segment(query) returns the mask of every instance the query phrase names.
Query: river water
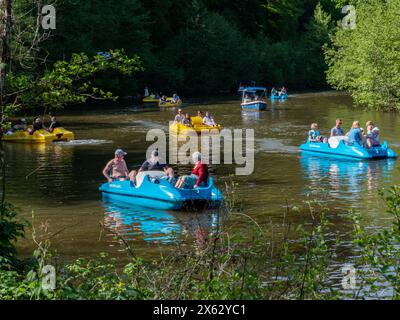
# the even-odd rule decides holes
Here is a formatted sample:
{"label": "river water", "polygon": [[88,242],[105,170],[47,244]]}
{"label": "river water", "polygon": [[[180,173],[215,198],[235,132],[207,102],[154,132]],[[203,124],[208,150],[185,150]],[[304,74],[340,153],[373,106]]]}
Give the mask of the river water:
{"label": "river water", "polygon": [[[173,119],[175,110],[162,110],[152,107],[141,108],[135,107],[106,108],[99,107],[89,107],[84,111],[69,111],[58,117],[63,125],[75,133],[76,140],[69,143],[56,143],[52,145],[5,144],[7,164],[7,199],[21,209],[21,215],[29,221],[40,231],[40,226],[47,222],[50,232],[56,233],[52,238],[53,249],[66,259],[95,256],[100,252],[108,252],[114,255],[124,254],[121,245],[115,238],[115,231],[129,240],[133,247],[143,255],[157,254],[161,248],[166,248],[177,239],[195,234],[199,224],[203,229],[212,228],[217,222],[216,213],[165,212],[133,207],[128,205],[103,202],[98,187],[105,181],[101,173],[104,166],[113,156],[114,150],[120,147],[128,152],[126,160],[130,169],[137,168],[143,162],[147,148],[152,142],[145,142],[147,130],[155,128],[168,130],[168,121]],[[368,120],[373,120],[381,128],[381,137],[388,141],[396,152],[400,153],[400,115],[361,110],[353,107],[351,98],[344,94],[331,92],[292,95],[288,101],[269,103],[268,111],[243,113],[238,99],[193,104],[185,107],[185,111],[193,114],[199,109],[212,111],[216,120],[226,128],[253,128],[255,132],[255,172],[249,176],[233,176],[229,179],[237,184],[236,193],[245,214],[261,224],[280,223],[287,204],[292,205],[300,204],[310,190],[317,192],[321,187],[328,193],[327,204],[335,214],[331,218],[337,232],[346,232],[349,224],[343,215],[351,208],[358,210],[363,214],[365,224],[372,228],[378,228],[386,224],[387,216],[377,191],[381,188],[400,183],[400,174],[395,160],[364,161],[343,161],[303,155],[299,151],[299,146],[305,139],[311,123],[317,121],[323,134],[327,134],[338,116],[342,118],[347,130],[355,119],[364,124]],[[211,165],[211,172],[218,182],[234,173],[235,165]],[[29,254],[34,247],[29,230],[26,240],[19,244],[21,253]],[[245,228],[249,220],[239,217],[229,220],[238,228]],[[189,171],[189,166],[174,166],[180,174]],[[300,223],[304,217],[300,216],[296,220]]]}

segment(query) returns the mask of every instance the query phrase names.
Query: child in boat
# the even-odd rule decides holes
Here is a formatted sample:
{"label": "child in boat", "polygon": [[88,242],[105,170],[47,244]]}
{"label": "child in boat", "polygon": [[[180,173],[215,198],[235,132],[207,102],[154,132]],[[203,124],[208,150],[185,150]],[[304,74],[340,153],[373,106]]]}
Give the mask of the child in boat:
{"label": "child in boat", "polygon": [[287,91],[285,87],[283,86],[281,89],[280,93],[279,91],[279,96],[286,95],[287,93]]}
{"label": "child in boat", "polygon": [[178,180],[175,186],[177,188],[188,188],[188,189],[200,187],[207,186],[208,182],[209,175],[208,166],[202,162],[202,156],[200,152],[195,152],[192,156],[193,162],[194,160],[195,165],[192,171],[191,175],[182,176]]}
{"label": "child in boat", "polygon": [[372,121],[368,121],[366,124],[367,131],[366,138],[366,144],[367,148],[370,148],[375,147],[380,145],[379,138],[379,128],[375,126],[373,122]]}
{"label": "child in boat", "polygon": [[161,95],[160,101],[159,99],[160,104],[164,104],[167,103],[167,98],[164,94],[162,97]]}
{"label": "child in boat", "polygon": [[312,123],[311,126],[311,131],[310,129],[308,133],[309,141],[312,142],[322,142],[327,143],[327,138],[321,135],[318,129],[318,124],[316,123]]}
{"label": "child in boat", "polygon": [[216,124],[213,118],[209,112],[207,110],[205,117],[203,119],[203,124],[210,126],[216,126]]}

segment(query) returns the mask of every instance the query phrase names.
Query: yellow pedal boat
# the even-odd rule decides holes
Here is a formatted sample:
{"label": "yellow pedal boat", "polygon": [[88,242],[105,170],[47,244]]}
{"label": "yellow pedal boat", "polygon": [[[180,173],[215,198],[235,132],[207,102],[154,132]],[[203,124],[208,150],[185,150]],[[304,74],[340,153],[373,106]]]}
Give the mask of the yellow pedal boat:
{"label": "yellow pedal boat", "polygon": [[74,134],[71,132],[61,127],[54,129],[53,134],[44,129],[35,131],[31,136],[27,131],[18,131],[14,133],[10,134],[4,134],[2,140],[10,142],[33,143],[49,143],[59,141],[66,141],[74,139]]}
{"label": "yellow pedal boat", "polygon": [[223,128],[219,125],[213,126],[206,125],[202,123],[202,118],[197,116],[191,118],[192,122],[192,127],[189,127],[183,124],[179,123],[174,123],[170,125],[170,131],[175,134],[185,133],[188,134],[195,132],[196,134],[201,133],[203,129],[204,130],[212,132],[219,132]]}
{"label": "yellow pedal boat", "polygon": [[167,101],[168,102],[160,102],[158,103],[159,107],[180,107],[182,104],[182,100],[178,100],[176,103],[172,103],[172,98],[168,98]]}
{"label": "yellow pedal boat", "polygon": [[[144,103],[157,103],[159,102],[159,98],[157,98],[153,95],[150,95],[150,96],[143,98],[142,101]],[[171,99],[173,98],[169,98],[167,99]]]}

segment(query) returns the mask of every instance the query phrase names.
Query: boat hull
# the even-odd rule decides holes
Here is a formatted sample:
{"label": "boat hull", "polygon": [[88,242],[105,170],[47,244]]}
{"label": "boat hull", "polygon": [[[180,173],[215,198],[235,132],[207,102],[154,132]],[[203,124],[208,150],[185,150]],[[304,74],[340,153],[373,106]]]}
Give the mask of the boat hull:
{"label": "boat hull", "polygon": [[168,101],[163,103],[159,102],[158,103],[159,107],[167,108],[172,107],[180,107],[182,104],[182,100],[180,100],[176,103],[172,103],[171,100],[166,100]]}
{"label": "boat hull", "polygon": [[288,94],[285,94],[280,96],[278,95],[271,95],[270,98],[272,100],[284,100],[288,99]]}
{"label": "boat hull", "polygon": [[322,155],[331,157],[347,159],[363,159],[367,160],[372,159],[393,158],[397,158],[397,154],[393,150],[388,147],[385,141],[381,146],[368,149],[364,148],[359,145],[347,145],[344,141],[340,141],[340,142],[336,148],[332,148],[328,143],[314,142],[307,142],[299,147],[303,153],[304,152]]}
{"label": "boat hull", "polygon": [[37,130],[31,135],[26,131],[18,131],[12,134],[8,134],[4,135],[2,139],[3,141],[25,143],[49,143],[57,141],[66,141],[74,139],[74,134],[70,131],[63,129],[65,128],[59,127],[61,128],[57,128],[51,133],[46,130]]}
{"label": "boat hull", "polygon": [[257,102],[252,102],[242,103],[241,105],[242,109],[249,110],[267,110],[267,103],[264,101],[255,101]]}
{"label": "boat hull", "polygon": [[99,189],[102,193],[103,199],[117,201],[143,207],[162,210],[178,210],[188,205],[194,204],[198,202],[206,203],[210,206],[219,206],[222,201],[222,194],[213,184],[212,178],[210,178],[210,182],[208,186],[203,188],[189,189],[177,189],[166,180],[157,178],[152,180],[146,175],[141,182],[137,179],[139,186],[135,186],[131,181],[115,181],[111,183],[104,183]]}
{"label": "boat hull", "polygon": [[179,123],[171,123],[169,127],[171,133],[176,134],[184,133],[189,135],[194,133],[199,134],[203,132],[212,133],[219,133],[222,128],[220,125],[212,126],[206,125],[201,122],[203,121],[201,117],[193,117],[191,118],[192,122],[192,127],[189,127],[183,124]]}

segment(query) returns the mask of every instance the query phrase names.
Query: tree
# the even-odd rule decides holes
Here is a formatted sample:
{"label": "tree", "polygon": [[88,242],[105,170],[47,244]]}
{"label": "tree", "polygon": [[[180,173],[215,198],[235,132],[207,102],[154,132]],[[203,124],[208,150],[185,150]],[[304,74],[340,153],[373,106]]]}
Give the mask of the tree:
{"label": "tree", "polygon": [[356,104],[387,110],[400,110],[400,42],[399,38],[400,22],[398,15],[400,11],[400,0],[370,0],[363,2],[359,2],[357,6],[357,24],[355,30],[346,30],[338,26],[331,46],[326,49],[325,56],[329,67],[327,75],[329,84],[340,90],[350,90]]}

